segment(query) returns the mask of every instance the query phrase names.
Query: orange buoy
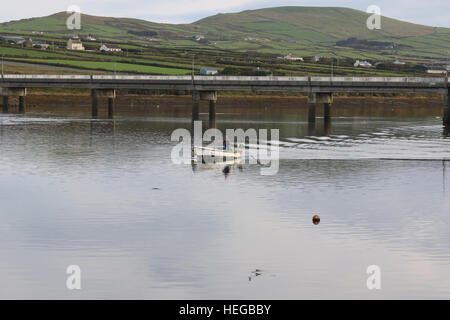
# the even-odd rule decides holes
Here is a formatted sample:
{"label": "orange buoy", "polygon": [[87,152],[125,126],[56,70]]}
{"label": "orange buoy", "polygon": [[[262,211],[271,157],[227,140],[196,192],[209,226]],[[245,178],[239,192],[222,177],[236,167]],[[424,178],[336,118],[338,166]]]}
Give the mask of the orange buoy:
{"label": "orange buoy", "polygon": [[316,215],[315,215],[312,220],[314,225],[318,225],[320,222],[320,216]]}

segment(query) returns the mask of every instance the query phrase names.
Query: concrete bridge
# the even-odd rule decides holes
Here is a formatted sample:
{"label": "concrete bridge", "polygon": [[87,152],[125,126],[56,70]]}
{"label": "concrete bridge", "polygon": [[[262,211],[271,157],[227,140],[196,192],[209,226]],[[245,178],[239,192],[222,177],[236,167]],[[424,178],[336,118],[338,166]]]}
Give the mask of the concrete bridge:
{"label": "concrete bridge", "polygon": [[191,92],[193,100],[192,109],[192,116],[194,120],[198,119],[200,101],[205,100],[209,101],[210,119],[214,119],[218,91],[269,91],[302,92],[308,94],[309,110],[309,121],[314,123],[316,104],[323,104],[325,120],[329,119],[331,106],[333,102],[333,93],[404,93],[439,94],[443,96],[443,125],[450,125],[450,86],[447,77],[434,78],[400,77],[260,77],[193,76],[173,76],[82,75],[18,75],[6,74],[1,77],[0,84],[3,97],[3,110],[8,112],[8,96],[19,96],[19,112],[25,112],[25,97],[27,88],[82,88],[91,90],[92,102],[92,116],[96,117],[98,113],[98,99],[104,97],[108,99],[108,113],[110,117],[114,117],[114,100],[118,89],[161,89],[187,91]]}

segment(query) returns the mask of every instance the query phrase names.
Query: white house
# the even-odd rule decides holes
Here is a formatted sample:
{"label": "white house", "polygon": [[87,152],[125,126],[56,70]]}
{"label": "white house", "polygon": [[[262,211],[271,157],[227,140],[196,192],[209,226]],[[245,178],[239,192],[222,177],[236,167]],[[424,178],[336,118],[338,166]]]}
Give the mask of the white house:
{"label": "white house", "polygon": [[120,52],[122,51],[117,45],[113,44],[104,44],[100,47],[100,51],[111,52]]}
{"label": "white house", "polygon": [[42,49],[48,49],[50,45],[47,43],[43,41],[37,40],[32,40],[30,37],[30,39],[26,41],[26,43],[28,46],[35,47],[40,47]]}
{"label": "white house", "polygon": [[354,67],[358,67],[369,68],[373,67],[372,64],[366,61],[362,61],[356,60],[356,63],[355,61]]}
{"label": "white house", "polygon": [[85,49],[80,39],[76,37],[72,38],[71,37],[68,41],[67,46],[66,48],[69,50],[76,50],[81,51],[85,50]]}
{"label": "white house", "polygon": [[200,70],[200,74],[205,75],[214,75],[218,74],[218,70],[213,68],[203,68]]}
{"label": "white house", "polygon": [[448,74],[448,70],[446,68],[442,67],[431,67],[427,69],[427,73],[432,74],[441,74],[445,75]]}
{"label": "white house", "polygon": [[285,60],[294,61],[304,61],[303,57],[295,56],[291,54],[289,54],[283,57]]}
{"label": "white house", "polygon": [[403,62],[399,60],[396,60],[392,63],[395,65],[405,65],[405,62]]}

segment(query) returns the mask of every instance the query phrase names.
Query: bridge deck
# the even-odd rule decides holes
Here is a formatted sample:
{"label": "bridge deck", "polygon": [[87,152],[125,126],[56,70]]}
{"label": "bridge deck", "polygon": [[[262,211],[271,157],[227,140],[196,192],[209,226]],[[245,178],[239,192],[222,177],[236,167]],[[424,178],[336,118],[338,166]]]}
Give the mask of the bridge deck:
{"label": "bridge deck", "polygon": [[397,93],[427,93],[448,94],[449,87],[448,78],[441,77],[437,78],[399,77],[264,77],[189,76],[157,76],[135,75],[21,75],[5,74],[0,79],[0,87],[9,88],[17,87],[26,88],[75,88],[98,89],[160,89],[218,91],[228,90],[233,91],[279,91],[302,92],[364,92]]}

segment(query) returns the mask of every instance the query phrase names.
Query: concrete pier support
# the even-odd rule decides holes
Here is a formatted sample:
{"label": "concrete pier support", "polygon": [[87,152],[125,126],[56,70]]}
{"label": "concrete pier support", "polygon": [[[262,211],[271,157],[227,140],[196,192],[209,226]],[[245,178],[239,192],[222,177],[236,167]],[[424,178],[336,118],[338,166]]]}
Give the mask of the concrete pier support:
{"label": "concrete pier support", "polygon": [[7,113],[9,108],[9,97],[5,95],[3,95],[2,100],[3,100],[2,109],[3,112]]}
{"label": "concrete pier support", "polygon": [[449,126],[450,128],[450,107],[444,107],[443,114],[443,123],[445,126]]}
{"label": "concrete pier support", "polygon": [[216,101],[214,100],[210,100],[209,103],[209,128],[216,128]]}
{"label": "concrete pier support", "polygon": [[198,96],[194,93],[192,99],[192,121],[195,121],[199,120],[199,112],[200,100]]}
{"label": "concrete pier support", "polygon": [[3,108],[2,108],[4,112],[8,112],[9,108],[9,96],[18,96],[19,98],[19,113],[25,113],[25,99],[27,91],[26,88],[4,88],[2,89],[3,101]]}
{"label": "concrete pier support", "polygon": [[19,104],[18,109],[19,113],[25,113],[26,109],[26,107],[25,96],[19,96]]}
{"label": "concrete pier support", "polygon": [[93,118],[96,118],[98,115],[98,98],[94,89],[93,91],[92,89],[91,94],[92,101],[91,110],[91,114]]}
{"label": "concrete pier support", "polygon": [[116,97],[116,90],[114,89],[92,89],[91,91],[92,105],[92,117],[94,118],[98,117],[98,104],[99,98],[107,98],[108,100],[108,116],[112,118],[114,115],[114,100]]}
{"label": "concrete pier support", "polygon": [[216,116],[216,100],[210,100],[209,103],[209,120],[215,120]]}
{"label": "concrete pier support", "polygon": [[310,136],[314,136],[316,133],[316,123],[314,122],[309,122],[308,125],[308,135]]}
{"label": "concrete pier support", "polygon": [[324,103],[324,134],[327,136],[331,134],[331,104],[329,103]]}
{"label": "concrete pier support", "polygon": [[324,120],[329,122],[331,119],[331,103],[324,103]]}
{"label": "concrete pier support", "polygon": [[316,118],[315,109],[315,105],[323,103],[324,107],[324,117],[325,121],[330,121],[331,115],[330,110],[331,112],[331,106],[333,102],[333,97],[332,93],[313,92],[309,94],[308,98],[308,102],[310,106],[308,114],[308,121],[311,122],[315,122],[315,116]]}
{"label": "concrete pier support", "polygon": [[209,101],[209,116],[210,120],[214,120],[215,118],[215,110],[217,98],[217,91],[193,91],[192,96],[192,120],[195,121],[199,119],[199,113],[200,101]]}
{"label": "concrete pier support", "polygon": [[108,98],[108,117],[110,118],[114,118],[114,112],[115,114],[114,105],[114,98]]}
{"label": "concrete pier support", "polygon": [[316,117],[316,105],[314,104],[310,104],[308,108],[308,123],[315,123]]}
{"label": "concrete pier support", "polygon": [[443,125],[447,127],[450,127],[450,88],[449,91],[444,97],[443,117]]}

